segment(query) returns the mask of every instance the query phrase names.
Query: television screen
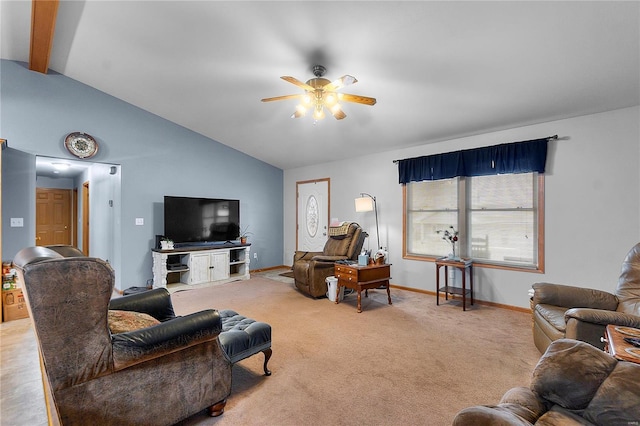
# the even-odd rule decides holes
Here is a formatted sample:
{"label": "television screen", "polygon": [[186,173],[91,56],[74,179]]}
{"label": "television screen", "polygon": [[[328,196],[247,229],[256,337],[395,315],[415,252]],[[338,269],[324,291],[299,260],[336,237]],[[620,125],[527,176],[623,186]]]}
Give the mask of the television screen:
{"label": "television screen", "polygon": [[174,245],[183,246],[192,244],[222,242],[237,240],[239,236],[240,224],[239,200],[201,198],[168,196],[164,196],[164,236],[174,241]]}

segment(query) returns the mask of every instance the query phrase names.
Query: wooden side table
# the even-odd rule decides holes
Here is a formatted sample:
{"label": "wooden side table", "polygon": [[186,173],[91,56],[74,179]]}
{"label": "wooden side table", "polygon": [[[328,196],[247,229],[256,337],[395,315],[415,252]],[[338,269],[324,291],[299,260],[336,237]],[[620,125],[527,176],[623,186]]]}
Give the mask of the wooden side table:
{"label": "wooden side table", "polygon": [[[435,260],[436,266],[436,297],[437,305],[439,305],[439,300],[440,292],[445,292],[445,300],[448,300],[448,295],[451,294],[462,295],[462,301],[463,311],[466,311],[466,298],[469,294],[471,306],[474,302],[473,295],[473,267],[471,259],[467,259],[455,260],[447,258],[441,258]],[[448,286],[448,268],[450,267],[460,269],[462,273],[462,287]],[[440,288],[440,268],[444,266],[445,280],[445,285]],[[468,270],[469,276],[469,289],[466,288],[466,274]]]}
{"label": "wooden side table", "polygon": [[[390,264],[361,266],[357,265],[353,265],[335,264],[335,275],[338,280],[337,285],[337,291],[339,295],[341,286],[353,289],[357,291],[357,312],[361,314],[361,291],[364,290],[366,296],[369,289],[379,288],[383,284],[386,288],[389,306],[392,304],[390,293],[389,280],[391,279],[390,272]],[[339,304],[339,297],[336,297],[335,303]]]}

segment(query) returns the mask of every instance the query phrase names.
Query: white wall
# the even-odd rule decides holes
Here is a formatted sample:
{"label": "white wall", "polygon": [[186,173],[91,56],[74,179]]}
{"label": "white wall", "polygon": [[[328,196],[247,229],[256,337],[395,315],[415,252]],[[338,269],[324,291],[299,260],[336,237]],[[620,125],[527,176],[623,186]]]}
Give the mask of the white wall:
{"label": "white wall", "polygon": [[475,298],[482,300],[525,308],[529,306],[527,291],[535,281],[548,281],[614,291],[622,262],[629,249],[640,240],[640,108],[634,107],[604,113],[545,123],[398,150],[284,171],[284,263],[290,266],[295,248],[295,196],[296,182],[327,177],[331,179],[331,217],[359,222],[371,235],[371,240],[375,242],[375,221],[372,213],[355,213],[354,200],[362,191],[377,196],[379,215],[381,245],[388,247],[393,279],[392,284],[431,291],[435,291],[435,268],[432,262],[402,259],[402,189],[398,182],[397,166],[393,160],[491,145],[541,138],[558,134],[562,140],[549,142],[545,186],[545,244],[546,266],[544,274],[475,268]]}

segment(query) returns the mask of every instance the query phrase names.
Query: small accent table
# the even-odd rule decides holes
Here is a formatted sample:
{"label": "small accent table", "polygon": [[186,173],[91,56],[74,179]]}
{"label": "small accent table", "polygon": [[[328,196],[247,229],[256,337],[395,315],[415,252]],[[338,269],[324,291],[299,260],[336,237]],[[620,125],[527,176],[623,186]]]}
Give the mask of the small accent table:
{"label": "small accent table", "polygon": [[[640,364],[640,357],[629,353],[625,350],[636,348],[632,345],[624,341],[624,337],[636,337],[640,336],[640,329],[634,329],[630,327],[622,327],[610,324],[606,326],[604,339],[602,339],[605,343],[605,351],[614,357],[619,360]],[[626,335],[615,328],[619,328],[631,330],[637,330],[639,334],[637,335]]]}
{"label": "small accent table", "polygon": [[[447,258],[440,258],[435,260],[436,268],[436,297],[437,305],[439,305],[439,300],[440,292],[445,292],[445,300],[448,300],[448,295],[451,294],[462,295],[462,301],[463,311],[466,311],[466,296],[470,294],[470,302],[472,306],[474,302],[473,295],[473,267],[471,259],[467,259],[455,260]],[[448,268],[450,267],[460,269],[462,273],[462,287],[448,286]],[[440,268],[444,265],[445,283],[444,287],[440,287]],[[469,289],[466,288],[466,274],[468,270],[469,276]]]}
{"label": "small accent table", "polygon": [[[357,312],[361,314],[361,291],[365,289],[365,296],[368,296],[368,289],[379,288],[381,285],[386,287],[389,305],[392,304],[390,293],[389,280],[391,279],[390,272],[390,264],[361,266],[357,265],[353,265],[335,264],[335,275],[338,280],[337,285],[337,294],[339,294],[341,286],[353,289],[357,291]],[[339,297],[336,297],[335,303],[339,304]]]}

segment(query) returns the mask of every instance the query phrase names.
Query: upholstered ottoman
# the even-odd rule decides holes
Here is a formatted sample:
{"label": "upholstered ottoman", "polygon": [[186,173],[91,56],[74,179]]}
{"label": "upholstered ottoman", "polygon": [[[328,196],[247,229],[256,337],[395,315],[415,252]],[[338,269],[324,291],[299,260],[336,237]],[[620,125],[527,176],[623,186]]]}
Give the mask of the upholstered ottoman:
{"label": "upholstered ottoman", "polygon": [[266,376],[272,375],[266,366],[272,354],[271,343],[271,327],[269,324],[245,317],[232,310],[223,310],[219,312],[222,322],[222,331],[219,335],[219,340],[224,351],[232,364],[251,356],[259,352],[263,352],[265,356],[263,368]]}

